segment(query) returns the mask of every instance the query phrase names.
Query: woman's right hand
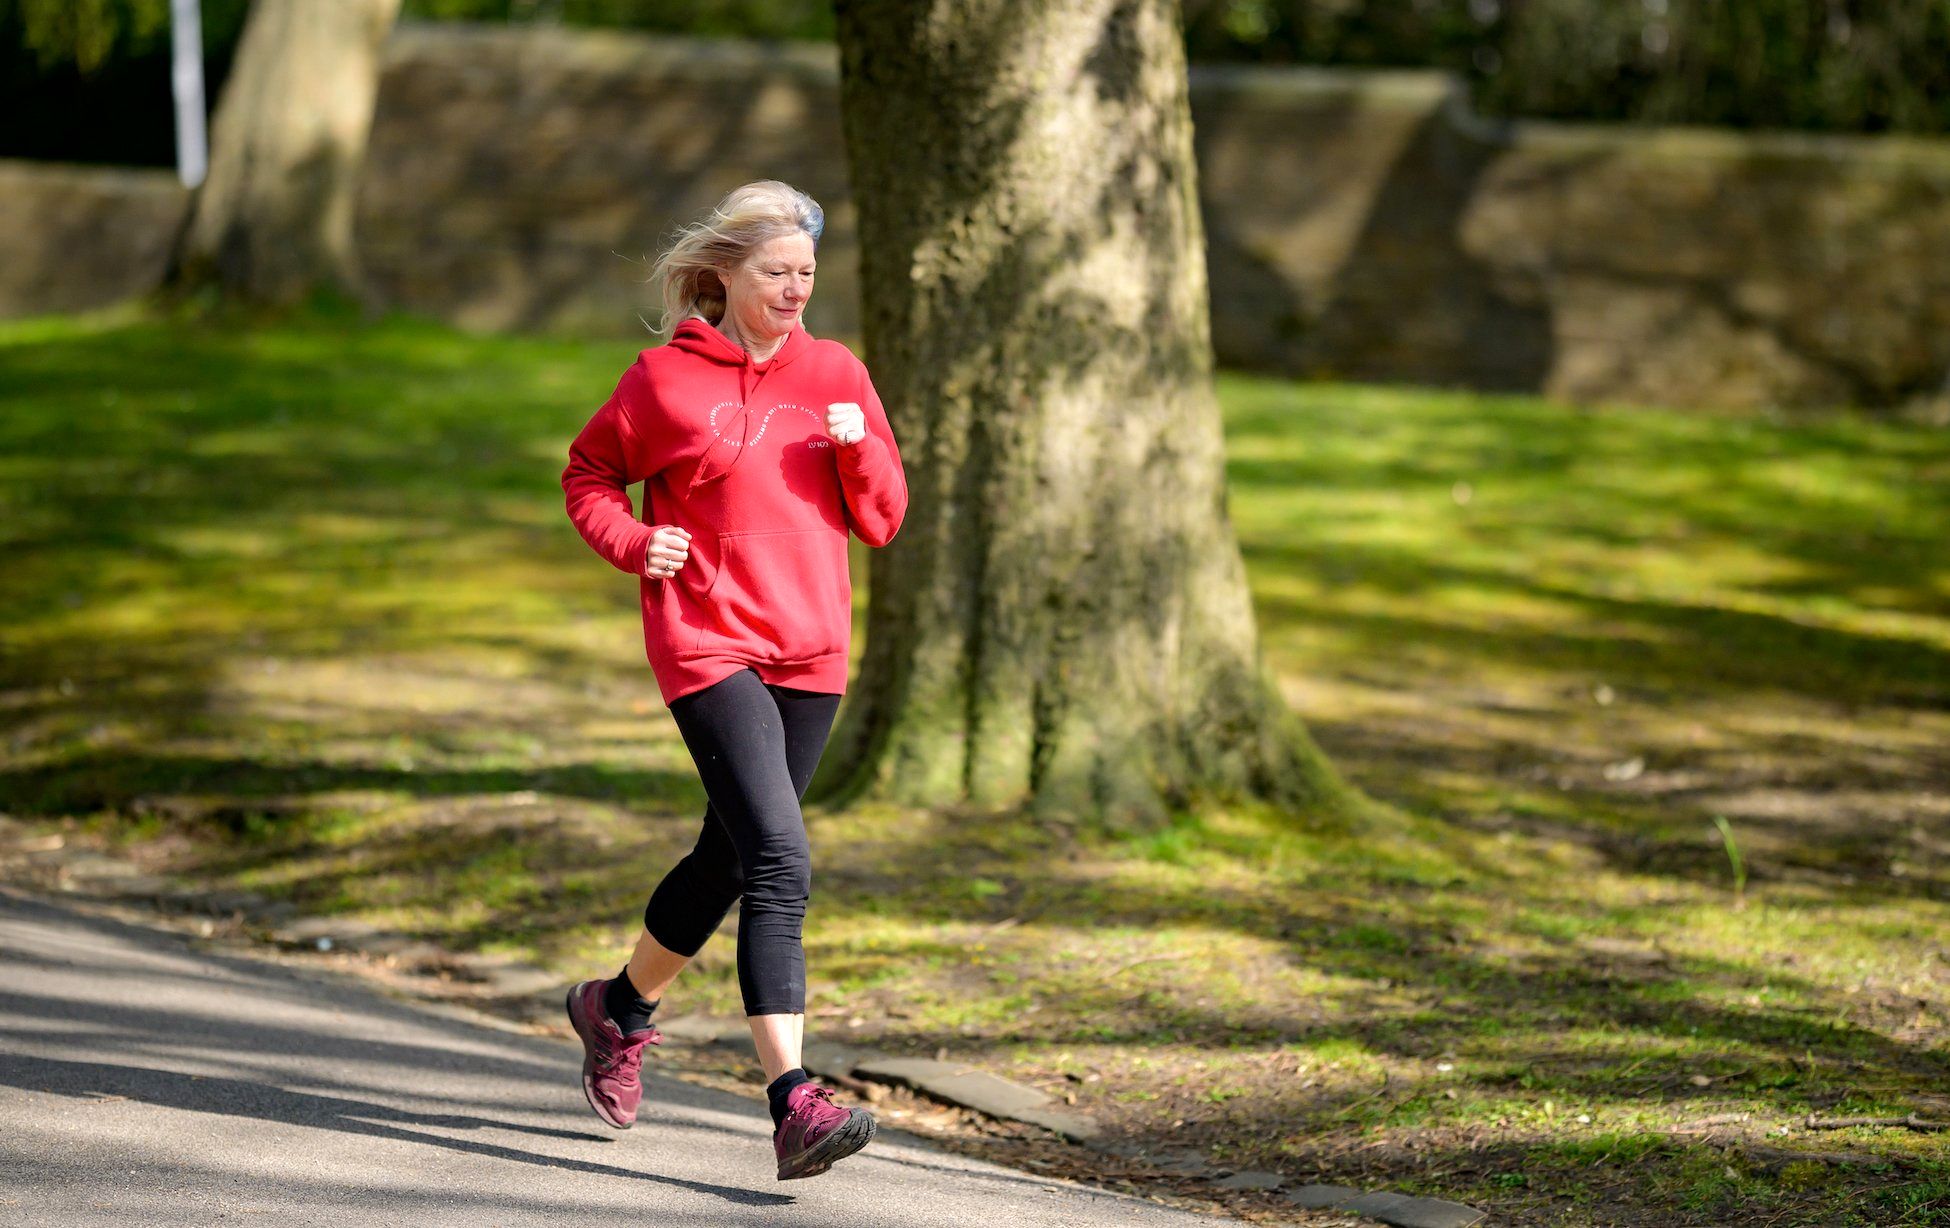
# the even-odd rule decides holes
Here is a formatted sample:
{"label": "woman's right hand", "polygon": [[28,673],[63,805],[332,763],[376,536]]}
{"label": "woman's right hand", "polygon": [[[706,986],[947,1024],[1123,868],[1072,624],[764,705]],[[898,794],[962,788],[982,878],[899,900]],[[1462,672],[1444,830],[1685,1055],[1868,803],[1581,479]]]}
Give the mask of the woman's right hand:
{"label": "woman's right hand", "polygon": [[686,530],[673,526],[656,526],[646,557],[644,574],[652,578],[667,578],[674,575],[687,561],[690,535]]}

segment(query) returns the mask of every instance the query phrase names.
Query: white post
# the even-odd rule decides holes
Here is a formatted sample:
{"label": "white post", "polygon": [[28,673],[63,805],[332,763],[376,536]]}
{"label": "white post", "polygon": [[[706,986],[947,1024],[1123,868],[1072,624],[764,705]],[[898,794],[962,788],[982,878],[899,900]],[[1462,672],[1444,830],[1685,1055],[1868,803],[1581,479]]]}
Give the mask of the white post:
{"label": "white post", "polygon": [[179,176],[185,187],[194,189],[202,183],[207,172],[208,158],[201,28],[199,0],[171,0],[173,65],[172,81],[175,104],[176,136]]}

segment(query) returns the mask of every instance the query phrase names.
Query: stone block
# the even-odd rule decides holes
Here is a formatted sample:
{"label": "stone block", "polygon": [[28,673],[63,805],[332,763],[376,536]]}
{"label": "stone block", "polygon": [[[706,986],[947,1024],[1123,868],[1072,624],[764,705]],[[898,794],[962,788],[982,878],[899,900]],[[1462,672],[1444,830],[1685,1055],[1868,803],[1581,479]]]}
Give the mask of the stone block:
{"label": "stone block", "polygon": [[997,1117],[1012,1117],[1017,1113],[1045,1108],[1053,1099],[1045,1092],[1015,1084],[968,1065],[932,1059],[877,1057],[861,1063],[855,1070],[860,1077],[907,1087],[942,1100]]}
{"label": "stone block", "polygon": [[1304,1209],[1326,1209],[1338,1207],[1349,1200],[1360,1196],[1361,1192],[1356,1188],[1327,1184],[1310,1184],[1288,1192],[1287,1200]]}
{"label": "stone block", "polygon": [[1457,1203],[1376,1190],[1335,1205],[1341,1210],[1375,1219],[1398,1228],[1470,1228],[1485,1218],[1483,1211]]}

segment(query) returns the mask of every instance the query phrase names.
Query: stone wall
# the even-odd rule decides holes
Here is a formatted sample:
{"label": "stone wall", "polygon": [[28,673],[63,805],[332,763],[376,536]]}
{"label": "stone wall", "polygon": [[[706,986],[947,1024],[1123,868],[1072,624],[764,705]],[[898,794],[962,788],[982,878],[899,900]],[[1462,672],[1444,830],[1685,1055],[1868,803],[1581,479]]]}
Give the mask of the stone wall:
{"label": "stone wall", "polygon": [[0,160],[0,318],[73,311],[105,305],[147,291],[159,282],[188,198],[173,172]]}
{"label": "stone wall", "polygon": [[661,239],[744,181],[779,177],[812,194],[828,210],[828,236],[806,325],[815,335],[857,332],[857,260],[837,97],[837,59],[831,47],[662,39],[623,33],[546,28],[404,24],[390,41],[357,219],[361,256],[376,287],[396,302],[478,328],[546,328],[642,335],[660,314],[644,281]]}
{"label": "stone wall", "polygon": [[1567,397],[1730,404],[1846,401],[1877,406],[1945,393],[1950,370],[1950,142],[1533,123],[1494,126],[1470,114],[1457,90],[1440,76],[1231,71],[1201,73],[1193,92],[1213,280],[1215,337],[1226,362],[1311,374],[1549,392]]}
{"label": "stone wall", "polygon": [[[1308,375],[1540,391],[1564,397],[1733,405],[1845,401],[1879,406],[1944,393],[1950,373],[1950,142],[1547,124],[1492,125],[1470,114],[1452,80],[1438,74],[1199,68],[1191,88],[1212,273],[1214,340],[1227,365]],[[390,301],[477,328],[548,328],[644,337],[657,312],[642,278],[662,236],[740,182],[770,176],[803,186],[829,208],[810,329],[851,339],[858,325],[854,219],[838,114],[836,58],[831,47],[706,42],[557,29],[404,24],[391,40],[358,216],[361,251],[374,286]],[[0,177],[0,217],[22,219],[0,238],[0,309],[15,313],[38,291],[45,310],[83,304],[39,272],[15,275],[11,247],[71,248],[95,232],[62,208],[18,210]],[[163,177],[132,177],[115,232],[148,253],[182,207]],[[136,274],[156,266],[109,249],[95,264]]]}

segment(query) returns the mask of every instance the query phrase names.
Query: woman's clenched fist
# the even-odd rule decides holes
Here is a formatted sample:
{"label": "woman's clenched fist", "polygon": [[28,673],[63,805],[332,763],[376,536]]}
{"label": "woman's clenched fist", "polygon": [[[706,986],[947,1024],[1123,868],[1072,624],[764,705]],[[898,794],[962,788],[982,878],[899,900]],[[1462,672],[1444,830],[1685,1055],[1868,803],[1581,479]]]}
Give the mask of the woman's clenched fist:
{"label": "woman's clenched fist", "polygon": [[830,436],[842,445],[852,445],[864,438],[866,431],[863,409],[857,403],[844,402],[828,404],[826,417],[827,429]]}
{"label": "woman's clenched fist", "polygon": [[686,530],[673,526],[656,526],[646,558],[645,575],[654,578],[666,578],[675,574],[687,561],[690,535]]}

